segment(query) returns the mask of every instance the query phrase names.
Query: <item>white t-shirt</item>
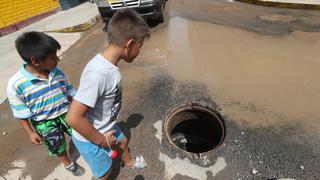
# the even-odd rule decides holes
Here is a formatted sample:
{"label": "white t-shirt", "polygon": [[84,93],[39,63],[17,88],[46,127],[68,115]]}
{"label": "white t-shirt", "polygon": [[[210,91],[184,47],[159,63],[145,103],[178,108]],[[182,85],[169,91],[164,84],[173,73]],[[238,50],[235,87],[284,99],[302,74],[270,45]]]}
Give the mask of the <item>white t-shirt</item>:
{"label": "white t-shirt", "polygon": [[[101,133],[105,133],[113,126],[117,119],[121,108],[122,98],[121,75],[117,66],[116,66],[106,59],[100,54],[98,54],[87,64],[82,73],[80,80],[80,85],[74,99],[90,107],[86,115],[87,118],[92,125]],[[78,139],[82,141],[89,141],[74,130],[73,131],[73,135]]]}

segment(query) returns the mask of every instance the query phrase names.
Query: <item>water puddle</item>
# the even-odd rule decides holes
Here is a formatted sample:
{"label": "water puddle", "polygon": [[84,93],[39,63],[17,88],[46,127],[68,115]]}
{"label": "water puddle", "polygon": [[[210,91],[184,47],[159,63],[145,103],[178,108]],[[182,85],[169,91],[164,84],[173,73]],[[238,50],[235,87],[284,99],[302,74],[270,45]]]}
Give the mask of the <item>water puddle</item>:
{"label": "water puddle", "polygon": [[239,29],[202,22],[183,19],[184,18],[175,17],[169,20],[167,32],[163,33],[168,37],[162,46],[167,50],[166,68],[169,74],[179,80],[194,80],[206,84],[211,91],[216,94],[215,98],[224,106],[224,110],[233,118],[237,120],[249,122],[252,124],[267,124],[278,121],[280,119],[284,121],[291,120],[302,122],[306,124],[320,129],[320,125],[316,122],[320,117],[320,111],[317,110],[320,105],[320,82],[319,60],[320,54],[320,33],[295,32],[288,36],[282,37],[264,36]]}

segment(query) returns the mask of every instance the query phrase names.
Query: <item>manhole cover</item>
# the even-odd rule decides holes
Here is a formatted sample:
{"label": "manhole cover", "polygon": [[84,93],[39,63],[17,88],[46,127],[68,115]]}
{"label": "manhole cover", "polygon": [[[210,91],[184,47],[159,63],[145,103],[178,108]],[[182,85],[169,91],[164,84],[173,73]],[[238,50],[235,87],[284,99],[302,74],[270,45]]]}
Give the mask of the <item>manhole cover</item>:
{"label": "manhole cover", "polygon": [[225,128],[224,122],[222,116],[218,112],[206,107],[196,103],[189,103],[173,109],[167,115],[164,122],[164,129],[166,136],[171,144],[180,149],[186,152],[191,153],[204,153],[216,149],[220,146],[224,139],[226,133]]}

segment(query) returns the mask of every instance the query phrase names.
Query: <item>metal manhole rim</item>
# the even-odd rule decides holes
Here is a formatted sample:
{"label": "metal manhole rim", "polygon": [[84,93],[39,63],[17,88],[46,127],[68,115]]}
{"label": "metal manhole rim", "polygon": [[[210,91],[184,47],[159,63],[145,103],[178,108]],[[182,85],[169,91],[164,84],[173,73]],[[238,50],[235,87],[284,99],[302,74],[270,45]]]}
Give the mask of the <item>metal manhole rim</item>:
{"label": "metal manhole rim", "polygon": [[[165,116],[164,121],[164,126],[163,124],[164,129],[164,133],[166,137],[170,144],[174,146],[177,149],[189,155],[202,155],[210,153],[215,150],[219,148],[224,141],[226,134],[226,126],[224,122],[224,119],[220,113],[217,109],[213,109],[207,106],[200,103],[194,102],[190,102],[175,107],[169,110],[168,111]],[[168,131],[169,125],[169,119],[170,119],[176,115],[181,112],[185,111],[188,110],[197,110],[214,116],[217,120],[221,126],[221,138],[218,144],[213,148],[208,151],[197,153],[189,152],[177,146],[172,140],[170,135]]]}

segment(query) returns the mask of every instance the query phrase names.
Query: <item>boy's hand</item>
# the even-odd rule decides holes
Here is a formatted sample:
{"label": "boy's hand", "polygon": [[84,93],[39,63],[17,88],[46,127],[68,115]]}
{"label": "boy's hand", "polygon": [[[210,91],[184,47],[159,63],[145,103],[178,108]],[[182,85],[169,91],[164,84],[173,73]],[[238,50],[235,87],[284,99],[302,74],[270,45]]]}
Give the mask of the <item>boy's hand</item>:
{"label": "boy's hand", "polygon": [[115,141],[116,143],[116,138],[113,134],[115,133],[115,130],[111,130],[107,132],[104,134],[104,135],[106,139],[103,149],[104,147],[108,147],[108,145],[110,146],[114,145]]}
{"label": "boy's hand", "polygon": [[34,133],[29,134],[29,137],[32,144],[38,145],[42,144],[42,139],[41,138],[37,133],[33,132]]}

